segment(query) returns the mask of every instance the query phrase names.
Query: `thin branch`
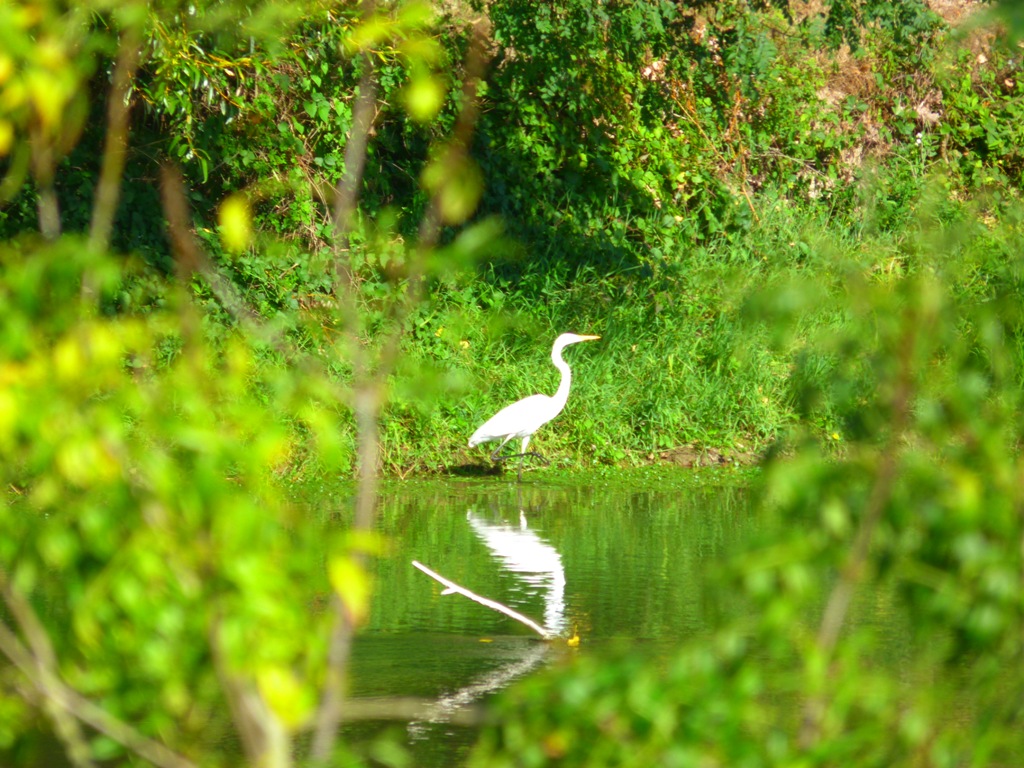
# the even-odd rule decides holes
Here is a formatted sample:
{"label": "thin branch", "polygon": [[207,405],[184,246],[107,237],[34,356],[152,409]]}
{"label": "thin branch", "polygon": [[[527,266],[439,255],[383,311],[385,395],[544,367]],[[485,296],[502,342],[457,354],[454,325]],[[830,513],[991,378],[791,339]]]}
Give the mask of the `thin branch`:
{"label": "thin branch", "polygon": [[[432,197],[420,225],[415,255],[410,264],[405,298],[395,307],[392,322],[396,330],[388,340],[382,352],[377,378],[383,381],[389,375],[397,362],[402,335],[401,330],[410,311],[423,300],[425,288],[425,274],[428,255],[436,247],[441,235],[441,192],[439,189]],[[488,61],[488,42],[490,38],[490,21],[483,16],[474,23],[466,56],[465,72],[460,101],[462,106],[456,120],[451,141],[448,146],[446,160],[449,167],[458,168],[468,161],[473,135],[479,114],[479,85],[483,78]]]}
{"label": "thin branch", "polygon": [[[360,56],[362,71],[358,96],[353,111],[353,122],[344,153],[344,174],[338,184],[332,213],[334,236],[334,262],[336,278],[336,297],[341,323],[349,341],[349,353],[353,367],[353,380],[356,391],[353,404],[357,422],[358,456],[358,483],[355,528],[369,528],[372,522],[376,485],[375,477],[378,455],[376,417],[380,406],[376,393],[361,385],[373,380],[368,352],[360,342],[358,281],[351,262],[350,237],[361,190],[369,140],[377,113],[377,74],[373,58],[368,50]],[[362,0],[363,23],[371,23],[376,10],[375,0]],[[367,423],[371,415],[374,421],[373,426]]]}
{"label": "thin branch", "polygon": [[546,640],[550,640],[556,637],[531,619],[496,601],[481,596],[447,579],[414,559],[412,565],[446,587],[442,595],[458,593],[484,606],[508,616],[530,628]]}
{"label": "thin branch", "polygon": [[[311,354],[290,343],[281,330],[267,324],[249,304],[230,280],[223,276],[197,241],[191,225],[191,216],[185,188],[180,172],[175,166],[168,164],[161,167],[161,197],[179,281],[185,286],[195,273],[202,277],[221,306],[248,334],[266,344],[294,364],[308,370],[323,371],[322,362]],[[340,385],[335,385],[331,393],[339,400],[344,400],[346,396]]]}
{"label": "thin branch", "polygon": [[[715,144],[705,132],[695,108],[690,104],[680,99],[678,102],[683,111],[685,117],[697,130],[707,145],[717,158],[721,167],[734,167],[734,162],[740,155],[740,149],[734,151],[732,161],[727,160]],[[755,222],[759,222],[759,218],[750,196],[746,188],[747,171],[745,163],[741,163],[744,177],[742,185],[742,191]],[[733,118],[730,122],[729,134],[733,133],[735,116],[739,103],[740,95],[738,91],[734,94],[733,105]]]}
{"label": "thin branch", "polygon": [[[76,757],[77,750],[88,748],[78,727],[78,722],[84,723],[117,742],[160,768],[195,768],[193,763],[159,743],[144,736],[132,727],[96,705],[69,687],[60,680],[52,647],[41,623],[29,604],[11,586],[4,572],[0,569],[0,574],[5,602],[32,646],[30,651],[5,624],[0,621],[0,652],[19,669],[41,698],[44,706],[52,705],[52,711],[59,711],[58,734],[68,747],[70,756],[76,765],[93,765],[87,754],[83,760]],[[73,746],[66,741],[68,734],[68,720],[73,726],[73,731],[80,742]]]}
{"label": "thin branch", "polygon": [[[353,283],[351,265],[349,258],[349,238],[355,216],[366,163],[367,148],[377,111],[377,78],[372,56],[367,52],[360,56],[362,71],[357,97],[353,110],[353,122],[344,153],[344,173],[336,189],[332,217],[335,241],[335,270],[341,289],[345,291],[350,290]],[[364,2],[364,18],[373,14],[373,2]]]}
{"label": "thin branch", "polygon": [[[195,273],[202,276],[223,308],[238,322],[261,337],[267,337],[266,329],[259,316],[248,305],[231,282],[220,275],[196,240],[192,230],[191,218],[184,184],[179,170],[171,164],[164,164],[160,170],[160,188],[162,205],[168,225],[168,234],[175,261],[177,276],[183,286],[188,284]],[[278,344],[278,349],[283,348],[284,344]]]}
{"label": "thin branch", "polygon": [[[40,691],[45,694],[41,702],[43,709],[53,722],[55,731],[72,763],[79,768],[93,768],[94,764],[91,758],[88,743],[76,720],[56,702],[51,692],[58,668],[57,659],[48,634],[29,604],[13,588],[5,574],[0,570],[0,590],[11,614],[17,623],[29,646],[24,653],[37,679],[48,682]],[[8,640],[7,647],[13,647]],[[30,667],[27,663],[23,670]]]}
{"label": "thin branch", "polygon": [[[875,532],[881,521],[897,477],[903,436],[909,422],[913,383],[912,368],[917,335],[920,320],[912,310],[904,320],[906,327],[898,352],[900,362],[891,403],[892,417],[890,434],[882,454],[875,480],[865,506],[851,550],[838,581],[830,594],[824,610],[816,641],[819,652],[826,658],[832,657],[855,592],[865,573]],[[807,749],[819,738],[825,705],[821,697],[814,696],[805,703],[800,742]]]}
{"label": "thin branch", "polygon": [[31,164],[37,187],[37,214],[40,232],[46,240],[53,241],[60,237],[62,228],[59,203],[54,185],[54,181],[56,162],[54,142],[41,125],[30,127]]}
{"label": "thin branch", "polygon": [[[369,530],[373,523],[377,494],[377,468],[379,460],[379,416],[386,397],[386,381],[398,360],[405,319],[422,298],[427,259],[439,240],[441,229],[439,193],[433,196],[421,223],[418,243],[409,261],[406,292],[392,307],[387,321],[391,329],[374,366],[360,340],[358,283],[350,260],[349,239],[362,183],[368,142],[376,112],[376,75],[372,58],[364,53],[359,96],[354,107],[353,126],[345,150],[345,173],[338,186],[333,210],[335,253],[336,293],[340,317],[346,333],[353,370],[353,405],[357,428],[358,478],[354,530]],[[333,751],[337,728],[343,717],[346,672],[355,630],[337,594],[332,600],[333,624],[328,652],[328,666],[322,699],[316,717],[311,753],[314,763],[326,763]],[[466,157],[478,112],[477,90],[486,60],[486,21],[476,23],[467,60],[462,106],[448,151],[455,160]],[[363,19],[370,20],[375,12],[374,0],[363,0]]]}
{"label": "thin branch", "polygon": [[332,215],[334,238],[334,265],[336,280],[336,297],[342,326],[348,330],[353,342],[351,351],[356,374],[365,373],[369,367],[366,352],[357,342],[358,316],[358,282],[351,262],[350,239],[365,167],[368,142],[377,112],[377,90],[376,70],[371,57],[368,53],[361,56],[363,72],[359,86],[359,94],[353,109],[353,123],[344,153],[344,174],[337,187]]}
{"label": "thin branch", "polygon": [[128,142],[128,127],[130,110],[129,91],[139,65],[140,34],[137,26],[132,26],[122,35],[108,99],[107,112],[107,125],[102,163],[96,191],[89,237],[90,248],[95,251],[102,251],[108,248],[119,200],[121,181],[125,166]]}
{"label": "thin branch", "polygon": [[255,688],[230,670],[224,655],[220,633],[220,620],[215,618],[211,626],[209,640],[216,672],[226,697],[244,749],[251,765],[263,768],[288,768],[291,764],[290,740],[283,726],[269,709]]}
{"label": "thin branch", "polygon": [[[368,355],[359,340],[359,312],[357,283],[350,256],[350,235],[361,188],[369,139],[376,114],[377,84],[373,59],[368,51],[361,55],[362,74],[357,101],[353,109],[353,124],[346,143],[344,160],[345,172],[337,187],[333,211],[335,287],[338,312],[346,335],[353,369],[353,409],[356,417],[358,482],[354,528],[358,530],[370,530],[376,502],[376,470],[379,452],[378,440],[379,386],[373,386]],[[327,667],[322,697],[315,716],[311,755],[314,764],[325,764],[332,756],[344,704],[347,670],[355,629],[348,617],[339,596],[335,594],[330,602],[333,620],[328,649]],[[376,11],[375,0],[362,0],[363,23],[370,23]],[[363,564],[362,556],[357,554],[357,562]]]}

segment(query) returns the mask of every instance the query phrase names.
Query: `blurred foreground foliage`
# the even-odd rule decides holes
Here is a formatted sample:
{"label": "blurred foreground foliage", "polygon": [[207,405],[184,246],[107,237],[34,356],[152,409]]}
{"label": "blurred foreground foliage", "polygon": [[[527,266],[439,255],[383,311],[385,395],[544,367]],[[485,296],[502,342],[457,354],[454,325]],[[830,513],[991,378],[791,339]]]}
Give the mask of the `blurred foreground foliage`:
{"label": "blurred foreground foliage", "polygon": [[[40,762],[53,734],[76,767],[111,761],[180,765],[288,765],[301,759],[336,664],[339,626],[351,631],[365,618],[371,586],[363,564],[381,542],[296,506],[288,480],[442,464],[478,416],[522,391],[548,361],[520,365],[553,330],[601,331],[607,345],[575,392],[594,412],[568,411],[561,447],[606,465],[688,442],[771,446],[757,493],[790,536],[751,549],[722,584],[721,600],[742,592],[758,610],[666,663],[582,658],[509,692],[473,758],[478,765],[1014,765],[1024,760],[1022,717],[1022,336],[1021,87],[1012,35],[954,33],[920,2],[825,3],[823,14],[796,18],[780,3],[563,3],[557,8],[504,0],[487,5],[494,54],[477,143],[467,147],[463,61],[474,7],[447,6],[440,22],[427,5],[263,4],[21,3],[0,5],[0,154],[3,158],[0,266],[0,593],[0,748],[18,764]],[[856,622],[858,601],[894,594],[893,611],[911,617],[916,641],[901,659],[878,659],[880,628]],[[157,196],[157,158],[183,164],[194,211],[176,223]],[[345,227],[345,179],[361,161],[352,137],[370,138]],[[500,242],[494,213],[522,251]],[[807,52],[846,41],[831,57]]]}
{"label": "blurred foreground foliage", "polygon": [[[53,720],[47,728],[37,721],[36,704],[63,684],[102,705],[107,717],[133,724],[137,738],[149,737],[204,764],[234,764],[234,747],[219,756],[211,747],[232,733],[230,710],[253,697],[284,733],[307,721],[317,701],[314,681],[322,677],[328,612],[312,608],[329,591],[323,561],[341,562],[351,554],[342,532],[327,530],[295,505],[273,473],[290,461],[299,429],[321,457],[342,466],[352,453],[339,422],[336,389],[324,376],[296,376],[257,367],[259,347],[236,336],[216,350],[202,339],[201,319],[180,290],[157,296],[125,274],[121,264],[105,257],[83,257],[84,243],[70,237],[27,256],[20,248],[5,246],[0,253],[0,477],[4,490],[0,517],[0,583],[7,607],[0,615],[22,629],[21,641],[3,629],[3,650],[41,659],[25,668],[5,665],[1,685],[0,746],[19,765],[46,760],[33,733],[53,727],[79,764],[125,757],[125,745],[110,723],[85,721],[98,730],[86,737],[73,724],[84,704],[45,705]],[[126,317],[115,311],[126,290],[165,307],[144,316]],[[35,620],[23,595],[44,611]],[[92,285],[98,296],[82,298],[82,284]]]}
{"label": "blurred foreground foliage", "polygon": [[[6,46],[0,54],[0,134],[10,223],[34,207],[39,232],[21,231],[0,246],[0,653],[0,753],[17,765],[50,762],[58,748],[75,767],[120,763],[171,766],[252,764],[267,768],[303,762],[359,762],[337,740],[351,635],[366,619],[373,585],[365,562],[383,550],[372,531],[377,421],[393,356],[375,354],[397,343],[417,279],[409,276],[363,303],[344,247],[320,255],[331,279],[317,310],[293,325],[260,316],[202,250],[188,205],[197,201],[166,157],[161,163],[159,193],[131,214],[146,233],[159,226],[170,243],[174,272],[112,252],[120,241],[147,257],[147,240],[118,225],[119,197],[132,208],[140,199],[120,195],[133,129],[129,105],[155,98],[168,83],[222,95],[194,63],[236,76],[244,47],[268,57],[297,25],[317,14],[349,14],[334,42],[366,70],[346,148],[347,178],[330,182],[337,201],[330,225],[334,241],[348,237],[374,110],[374,50],[411,45],[408,61],[432,62],[427,7],[385,8],[268,3],[257,6],[216,2],[197,6],[129,4],[0,5]],[[402,268],[424,280],[439,220],[459,224],[476,205],[472,185],[454,183],[466,138],[455,136],[437,155],[453,167],[432,177],[419,251],[407,255]],[[335,478],[354,473],[361,481],[354,523],[347,509],[313,516],[295,500],[288,481],[302,465]],[[235,194],[215,209],[224,255],[244,251],[252,238],[252,202]],[[84,147],[98,153],[98,169],[71,174],[79,207],[68,207],[63,170]],[[106,67],[106,112],[101,116],[87,88]],[[198,151],[183,132],[165,148],[185,160]],[[190,103],[190,94],[171,89],[164,97],[164,115]],[[425,107],[411,99],[406,108],[421,116]],[[458,239],[445,252],[459,254]]]}

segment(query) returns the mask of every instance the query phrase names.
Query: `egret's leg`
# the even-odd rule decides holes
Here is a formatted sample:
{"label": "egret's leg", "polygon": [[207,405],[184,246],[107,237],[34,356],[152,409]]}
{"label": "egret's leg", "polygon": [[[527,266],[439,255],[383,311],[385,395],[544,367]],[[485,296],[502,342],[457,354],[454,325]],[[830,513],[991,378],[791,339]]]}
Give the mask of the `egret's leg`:
{"label": "egret's leg", "polygon": [[542,461],[546,465],[550,465],[550,461],[548,460],[542,455],[535,451],[528,451],[530,452],[511,454],[500,456],[492,455],[491,459],[498,463],[513,458],[518,458],[522,456],[532,456]]}
{"label": "egret's leg", "polygon": [[527,453],[527,448],[531,437],[528,435],[523,438],[521,447],[519,467],[518,470],[518,477],[517,482],[522,483],[522,472],[524,460]]}
{"label": "egret's leg", "polygon": [[524,460],[526,456],[532,456],[543,462],[546,466],[550,466],[550,462],[543,456],[535,451],[527,451],[531,437],[528,435],[522,439],[521,450],[518,454],[498,455],[503,447],[510,441],[512,436],[506,437],[499,445],[491,455],[490,459],[496,463],[501,463],[512,458],[520,458],[518,470],[518,481],[521,483]]}
{"label": "egret's leg", "polygon": [[504,439],[492,453],[490,457],[492,461],[499,463],[510,457],[504,457],[498,456],[501,450],[512,438],[511,434]]}

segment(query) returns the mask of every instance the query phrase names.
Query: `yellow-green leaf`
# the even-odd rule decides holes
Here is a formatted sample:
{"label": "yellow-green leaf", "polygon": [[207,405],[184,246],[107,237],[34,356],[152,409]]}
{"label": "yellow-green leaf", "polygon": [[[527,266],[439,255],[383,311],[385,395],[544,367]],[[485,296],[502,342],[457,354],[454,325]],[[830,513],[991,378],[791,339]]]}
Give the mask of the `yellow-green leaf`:
{"label": "yellow-green leaf", "polygon": [[476,163],[462,153],[449,150],[438,155],[425,167],[421,179],[424,186],[436,196],[441,220],[447,224],[461,223],[470,217],[476,209],[483,191],[483,177]]}
{"label": "yellow-green leaf", "polygon": [[444,87],[436,77],[426,73],[422,73],[412,77],[402,92],[402,99],[406,109],[412,119],[421,123],[427,123],[435,118],[443,105],[445,94]]}
{"label": "yellow-green leaf", "polygon": [[0,390],[0,448],[4,447],[9,436],[13,439],[12,433],[17,417],[18,410],[16,398],[12,392],[5,390]]}
{"label": "yellow-green leaf", "polygon": [[257,672],[257,684],[260,694],[271,710],[287,728],[294,730],[301,727],[308,719],[314,708],[313,698],[289,669],[278,665],[267,665]]}
{"label": "yellow-green leaf", "polygon": [[387,540],[385,536],[373,531],[350,531],[345,538],[345,542],[347,546],[351,551],[364,553],[373,556],[382,556],[387,550]]}
{"label": "yellow-green leaf", "polygon": [[406,2],[401,8],[399,14],[399,21],[405,28],[418,28],[427,26],[434,20],[435,12],[431,4],[422,0],[414,0],[411,2]]}
{"label": "yellow-green leaf", "polygon": [[252,239],[252,223],[251,212],[245,196],[240,193],[235,193],[224,200],[219,209],[219,217],[220,233],[223,244],[230,252],[237,253],[248,247]]}
{"label": "yellow-green leaf", "polygon": [[375,47],[391,35],[394,26],[391,20],[381,16],[377,16],[361,24],[354,29],[347,42],[347,46],[351,52],[370,49]]}
{"label": "yellow-green leaf", "polygon": [[361,565],[349,556],[337,556],[330,561],[328,572],[330,583],[343,604],[349,621],[354,625],[363,624],[368,616],[370,599],[372,588],[371,577]]}
{"label": "yellow-green leaf", "polygon": [[14,128],[11,122],[4,120],[0,120],[0,156],[4,156],[9,153],[14,141]]}
{"label": "yellow-green leaf", "polygon": [[26,83],[32,104],[44,129],[49,130],[59,124],[65,108],[67,100],[63,84],[58,76],[37,68],[30,71],[26,77]]}

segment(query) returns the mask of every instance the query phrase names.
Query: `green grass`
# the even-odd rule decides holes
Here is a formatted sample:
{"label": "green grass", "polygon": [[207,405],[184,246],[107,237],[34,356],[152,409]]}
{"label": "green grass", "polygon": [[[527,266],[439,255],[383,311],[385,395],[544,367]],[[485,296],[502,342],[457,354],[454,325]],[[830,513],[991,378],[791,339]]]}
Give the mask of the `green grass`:
{"label": "green grass", "polygon": [[[942,200],[943,223],[936,223],[935,203],[920,197],[908,203],[907,226],[896,232],[880,226],[869,211],[857,219],[834,220],[823,213],[782,203],[766,207],[758,227],[662,259],[646,273],[582,274],[559,280],[549,271],[508,282],[489,269],[458,287],[435,290],[431,305],[420,312],[406,344],[407,358],[392,387],[393,398],[382,425],[384,470],[391,475],[442,472],[468,464],[487,465],[488,447],[468,449],[465,442],[476,427],[504,405],[536,392],[554,393],[559,375],[550,362],[550,345],[560,332],[599,333],[601,341],[567,349],[565,356],[573,371],[573,387],[564,413],[538,431],[531,445],[553,460],[577,467],[642,465],[675,446],[759,452],[795,428],[831,446],[850,426],[836,415],[836,400],[870,391],[872,373],[863,356],[870,354],[871,317],[858,315],[861,298],[887,291],[920,268],[936,268],[931,251],[946,251],[951,294],[973,301],[985,297],[990,273],[1002,270],[1022,237],[1010,204],[1004,225],[980,224],[970,205]],[[841,378],[847,392],[829,390]]]}

